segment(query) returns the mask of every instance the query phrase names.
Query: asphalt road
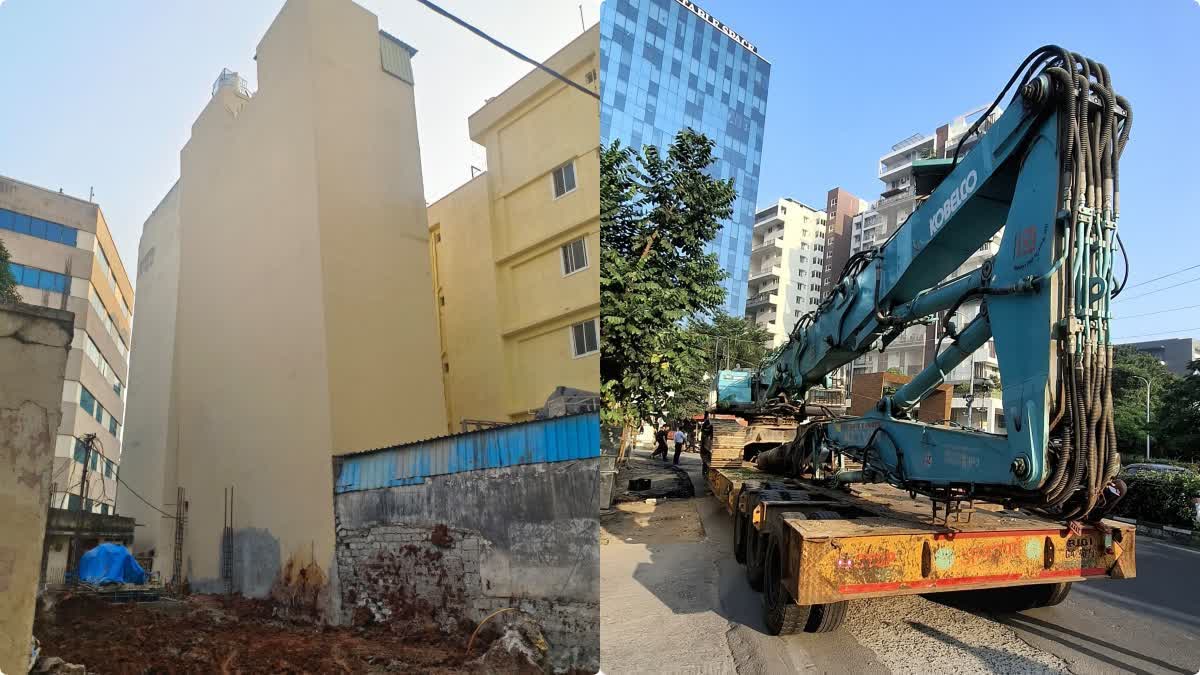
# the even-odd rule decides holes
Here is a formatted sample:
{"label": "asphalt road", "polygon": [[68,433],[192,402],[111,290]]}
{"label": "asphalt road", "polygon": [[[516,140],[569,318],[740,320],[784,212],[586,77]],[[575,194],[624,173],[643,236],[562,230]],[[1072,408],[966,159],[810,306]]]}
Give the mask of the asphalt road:
{"label": "asphalt road", "polygon": [[1195,675],[1200,672],[1200,552],[1147,538],[1139,538],[1137,579],[1078,583],[1062,605],[1011,615],[991,615],[938,603],[936,594],[854,602],[843,630],[831,634],[778,637],[767,635],[762,621],[760,595],[751,590],[731,552],[732,528],[728,516],[703,487],[695,454],[682,458],[700,497],[659,509],[664,520],[656,521],[654,514],[641,513],[618,524],[611,515],[603,519],[616,534],[605,537],[601,549],[601,662],[604,673],[954,673],[1154,673]]}

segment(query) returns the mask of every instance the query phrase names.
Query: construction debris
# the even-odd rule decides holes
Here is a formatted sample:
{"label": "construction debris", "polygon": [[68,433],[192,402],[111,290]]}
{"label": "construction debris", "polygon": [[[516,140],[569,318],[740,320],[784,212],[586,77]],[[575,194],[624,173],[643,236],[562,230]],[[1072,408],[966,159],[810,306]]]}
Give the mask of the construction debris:
{"label": "construction debris", "polygon": [[87,671],[85,665],[68,663],[59,657],[43,657],[39,659],[37,664],[31,673],[56,675],[86,675]]}
{"label": "construction debris", "polygon": [[503,631],[482,656],[468,664],[483,673],[511,673],[515,675],[533,675],[547,672],[546,658],[549,648],[539,625],[529,616],[515,611],[504,620]]}
{"label": "construction debris", "polygon": [[[41,642],[41,658],[37,672],[60,673],[233,672],[312,673],[366,673],[370,672],[459,673],[467,669],[466,636],[448,635],[428,627],[395,623],[353,627],[334,627],[279,618],[288,612],[272,601],[200,594],[181,601],[113,605],[89,596],[66,596],[36,618],[35,632]],[[486,641],[475,649],[488,649]]]}

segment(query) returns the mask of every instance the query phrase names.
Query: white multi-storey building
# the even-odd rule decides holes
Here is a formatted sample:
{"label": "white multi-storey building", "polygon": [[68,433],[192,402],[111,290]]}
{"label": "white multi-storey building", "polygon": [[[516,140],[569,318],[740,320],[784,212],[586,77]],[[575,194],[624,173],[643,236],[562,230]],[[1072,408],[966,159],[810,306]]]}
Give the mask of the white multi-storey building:
{"label": "white multi-storey building", "polygon": [[789,198],[781,198],[776,203],[757,212],[754,224],[747,295],[746,316],[773,334],[772,347],[783,343],[797,320],[806,313],[815,309],[820,302],[825,243],[826,213]]}
{"label": "white multi-storey building", "polygon": [[[915,134],[894,145],[879,160],[878,175],[886,188],[870,208],[853,217],[850,235],[850,254],[882,245],[922,201],[915,193],[912,164],[915,160],[951,157],[979,115],[986,111],[986,106],[968,112],[941,126],[931,135]],[[1003,431],[1004,427],[996,355],[993,342],[989,341],[970,358],[947,373],[946,382],[956,386],[952,405],[952,421],[991,432]],[[937,326],[912,326],[882,352],[872,352],[853,361],[853,375],[891,370],[914,376],[932,362],[940,332]],[[951,276],[957,275],[977,268],[997,251],[1002,232],[986,243]],[[958,309],[955,324],[961,329],[979,312],[979,301],[965,303]],[[985,132],[1003,111],[995,110],[980,127],[980,133]],[[980,135],[966,139],[962,152],[968,151]],[[942,347],[951,342],[947,337]]]}

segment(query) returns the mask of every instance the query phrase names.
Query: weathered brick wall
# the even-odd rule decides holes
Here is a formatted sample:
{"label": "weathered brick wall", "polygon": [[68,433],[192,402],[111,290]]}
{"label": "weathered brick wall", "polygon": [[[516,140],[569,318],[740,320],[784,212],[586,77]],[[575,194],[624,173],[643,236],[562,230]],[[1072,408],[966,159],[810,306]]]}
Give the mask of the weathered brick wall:
{"label": "weathered brick wall", "polygon": [[[557,669],[595,671],[599,666],[597,461],[588,460],[510,467],[432,477],[423,484],[344,493],[335,498],[337,580],[343,622],[413,624],[465,636],[493,611],[506,608],[521,610],[539,624],[550,647],[550,660]],[[492,621],[503,623],[506,613]]]}
{"label": "weathered brick wall", "polygon": [[479,568],[481,550],[491,545],[475,533],[442,527],[428,528],[398,524],[369,527],[350,530],[339,527],[336,553],[343,593],[343,612],[349,612],[353,622],[419,621],[428,616],[443,631],[465,630],[464,620],[471,621],[474,598],[483,598]]}

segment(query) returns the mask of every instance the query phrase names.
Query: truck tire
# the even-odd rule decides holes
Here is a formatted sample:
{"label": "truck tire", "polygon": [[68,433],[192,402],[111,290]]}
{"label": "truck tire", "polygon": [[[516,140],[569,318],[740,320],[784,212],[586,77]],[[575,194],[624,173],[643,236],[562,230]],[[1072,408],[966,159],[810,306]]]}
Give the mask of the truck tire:
{"label": "truck tire", "polygon": [[1038,605],[1041,607],[1048,607],[1057,605],[1064,601],[1069,594],[1073,584],[1072,582],[1060,582],[1062,583],[1051,584],[1047,585],[1053,587],[1044,603]]}
{"label": "truck tire", "polygon": [[1070,592],[1072,582],[1053,583],[967,591],[958,591],[945,594],[949,600],[977,609],[997,613],[1013,613],[1037,608],[1054,606],[1063,602]]}
{"label": "truck tire", "polygon": [[748,525],[746,515],[741,513],[735,513],[733,517],[733,544],[735,560],[740,564],[746,564],[746,550],[745,531]]}
{"label": "truck tire", "polygon": [[847,616],[848,608],[848,601],[840,601],[832,603],[812,605],[804,628],[805,632],[814,633],[824,633],[836,631],[842,624]]}
{"label": "truck tire", "polygon": [[762,591],[763,587],[765,548],[765,541],[767,537],[759,534],[748,520],[744,524],[745,537],[744,542],[746,550],[746,577],[751,588],[756,591]]}
{"label": "truck tire", "polygon": [[1059,583],[1042,584],[1018,587],[1011,589],[1003,589],[1008,592],[997,592],[995,596],[999,599],[997,611],[1017,612],[1036,608],[1053,606],[1061,603],[1068,595],[1072,586],[1072,582],[1057,582]]}
{"label": "truck tire", "polygon": [[784,558],[779,544],[780,538],[775,534],[770,534],[764,537],[768,540],[764,557],[764,589],[763,596],[764,622],[770,635],[790,635],[802,632],[811,620],[810,607],[797,605],[783,583]]}

